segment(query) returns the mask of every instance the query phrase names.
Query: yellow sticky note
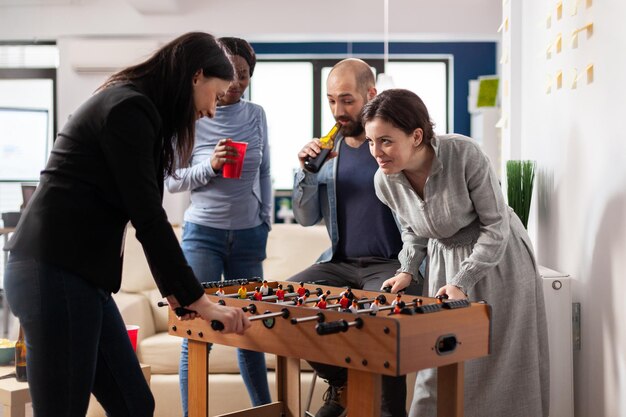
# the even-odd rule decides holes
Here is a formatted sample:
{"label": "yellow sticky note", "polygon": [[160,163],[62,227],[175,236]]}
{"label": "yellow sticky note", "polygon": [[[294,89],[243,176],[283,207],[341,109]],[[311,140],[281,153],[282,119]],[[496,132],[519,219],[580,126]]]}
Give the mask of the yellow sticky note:
{"label": "yellow sticky note", "polygon": [[499,78],[495,77],[480,77],[479,80],[478,96],[477,101],[477,107],[492,107],[496,106],[497,102],[497,95],[499,82]]}
{"label": "yellow sticky note", "polygon": [[556,73],[556,85],[557,89],[561,89],[562,88],[563,76],[561,69]]}
{"label": "yellow sticky note", "polygon": [[500,32],[504,31],[504,32],[508,31],[509,24],[509,20],[508,17],[504,19],[504,20],[500,26],[497,31]]}
{"label": "yellow sticky note", "polygon": [[562,17],[563,6],[563,2],[562,1],[558,1],[556,5],[556,14],[557,20],[560,20]]}
{"label": "yellow sticky note", "polygon": [[594,65],[592,64],[588,64],[585,70],[586,74],[587,82],[587,84],[589,84],[593,82],[594,78]]}
{"label": "yellow sticky note", "polygon": [[578,76],[578,71],[575,67],[573,70],[572,77],[571,89],[576,89],[577,87],[577,83],[579,75]]}
{"label": "yellow sticky note", "polygon": [[555,41],[555,47],[556,53],[560,53],[562,49],[562,35],[563,34],[559,33]]}
{"label": "yellow sticky note", "polygon": [[505,48],[503,48],[503,50],[501,58],[499,62],[501,64],[507,64],[508,62],[508,50]]}

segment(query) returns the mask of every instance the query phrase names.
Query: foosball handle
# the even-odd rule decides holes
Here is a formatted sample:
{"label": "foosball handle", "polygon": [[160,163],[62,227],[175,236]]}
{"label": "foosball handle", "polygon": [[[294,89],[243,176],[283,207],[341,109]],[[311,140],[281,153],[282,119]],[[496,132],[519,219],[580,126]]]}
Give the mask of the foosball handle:
{"label": "foosball handle", "polygon": [[316,332],[320,335],[326,335],[333,334],[341,332],[346,332],[349,328],[347,320],[338,320],[338,321],[318,323],[316,326]]}
{"label": "foosball handle", "polygon": [[217,320],[211,320],[211,328],[216,331],[220,331],[224,329],[224,324],[221,322]]}
{"label": "foosball handle", "polygon": [[[181,317],[187,314],[195,313],[195,311],[187,309],[183,307],[179,307],[175,308],[175,314],[180,317]],[[211,320],[211,328],[216,331],[220,331],[224,329],[224,324],[221,322],[217,320]]]}

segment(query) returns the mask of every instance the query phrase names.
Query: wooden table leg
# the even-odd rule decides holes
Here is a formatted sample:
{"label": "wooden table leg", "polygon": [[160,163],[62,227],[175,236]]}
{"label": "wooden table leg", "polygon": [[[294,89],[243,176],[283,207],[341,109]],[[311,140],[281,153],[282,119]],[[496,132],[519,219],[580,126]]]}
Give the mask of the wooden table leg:
{"label": "wooden table leg", "polygon": [[352,369],[348,369],[348,382],[347,386],[348,394],[347,405],[348,411],[348,415],[352,416],[371,417],[375,417],[380,415],[381,403],[381,375],[369,372],[360,371]]}
{"label": "wooden table leg", "polygon": [[438,368],[437,379],[437,417],[463,417],[464,413],[464,363],[460,362],[444,366]]}
{"label": "wooden table leg", "polygon": [[2,415],[6,417],[25,417],[25,404],[18,404],[16,405],[3,405],[2,410],[3,408],[3,413]]}
{"label": "wooden table leg", "polygon": [[285,417],[301,417],[301,411],[300,359],[277,356],[276,374],[277,400],[283,403],[284,409]]}
{"label": "wooden table leg", "polygon": [[208,343],[202,342],[189,339],[188,344],[188,395],[189,417],[208,417],[208,407],[209,389],[207,377],[208,377]]}

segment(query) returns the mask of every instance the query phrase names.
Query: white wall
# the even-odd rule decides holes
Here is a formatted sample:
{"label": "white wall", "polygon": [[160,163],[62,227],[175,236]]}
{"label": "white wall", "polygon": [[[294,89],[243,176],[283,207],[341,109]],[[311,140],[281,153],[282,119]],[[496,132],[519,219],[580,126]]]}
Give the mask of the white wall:
{"label": "white wall", "polygon": [[[521,85],[521,96],[513,98],[521,104],[521,119],[518,125],[522,158],[538,160],[539,173],[537,179],[536,222],[529,227],[535,229],[537,258],[541,264],[571,274],[575,279],[574,296],[582,305],[582,350],[575,353],[575,404],[577,417],[626,416],[626,312],[623,299],[626,289],[626,142],[621,124],[624,119],[626,88],[624,81],[626,70],[626,30],[624,26],[626,3],[619,0],[595,1],[564,1],[563,17],[558,21],[555,16],[556,1],[532,0],[508,0],[521,4],[511,19],[511,25],[521,25],[522,31],[520,56],[522,69],[519,78],[510,82]],[[588,85],[584,73],[578,80],[576,89],[571,88],[574,68],[580,73],[589,64],[594,64],[594,81]],[[577,49],[571,48],[572,31],[590,22],[594,24],[593,36],[580,33]],[[563,50],[547,60],[545,50],[556,39],[559,32],[563,37]],[[563,87],[557,90],[554,80],[558,70],[563,71]],[[546,29],[546,17],[552,14],[552,28]],[[552,82],[551,93],[546,93],[549,78]],[[572,15],[573,3],[578,3],[577,13]]]}

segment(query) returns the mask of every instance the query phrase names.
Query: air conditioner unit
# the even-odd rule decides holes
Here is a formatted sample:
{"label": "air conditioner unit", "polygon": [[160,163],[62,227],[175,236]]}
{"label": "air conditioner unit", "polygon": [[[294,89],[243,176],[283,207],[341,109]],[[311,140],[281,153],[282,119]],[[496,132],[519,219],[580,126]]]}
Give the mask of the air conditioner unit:
{"label": "air conditioner unit", "polygon": [[110,73],[134,64],[139,63],[151,56],[160,46],[159,42],[155,40],[131,39],[82,39],[73,41],[68,46],[67,59],[69,60],[71,68],[77,72],[102,73]]}
{"label": "air conditioner unit", "polygon": [[141,13],[146,14],[156,14],[173,13],[179,11],[179,0],[127,0],[135,9]]}
{"label": "air conditioner unit", "polygon": [[550,417],[574,417],[573,361],[573,314],[572,291],[571,285],[572,279],[569,275],[539,266],[539,271],[542,278],[547,318],[550,368]]}

